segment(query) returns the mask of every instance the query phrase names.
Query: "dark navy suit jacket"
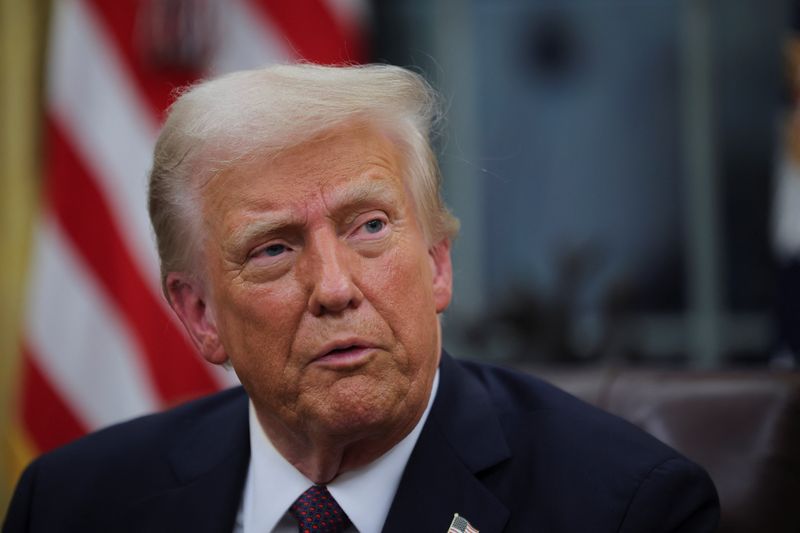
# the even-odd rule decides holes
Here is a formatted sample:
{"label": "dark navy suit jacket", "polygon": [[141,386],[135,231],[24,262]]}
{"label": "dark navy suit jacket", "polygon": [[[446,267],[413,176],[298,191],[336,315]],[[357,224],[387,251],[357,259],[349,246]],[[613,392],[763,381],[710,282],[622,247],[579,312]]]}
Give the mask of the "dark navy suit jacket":
{"label": "dark navy suit jacket", "polygon": [[[438,395],[404,473],[383,531],[445,533],[455,512],[463,516],[482,533],[509,532],[638,533],[715,531],[718,518],[718,501],[712,482],[703,470],[658,441],[624,421],[600,411],[532,377],[479,364],[459,362],[443,354]],[[239,505],[249,460],[247,397],[240,387],[162,413],[108,428],[39,458],[23,474],[6,518],[4,532],[231,532]]]}

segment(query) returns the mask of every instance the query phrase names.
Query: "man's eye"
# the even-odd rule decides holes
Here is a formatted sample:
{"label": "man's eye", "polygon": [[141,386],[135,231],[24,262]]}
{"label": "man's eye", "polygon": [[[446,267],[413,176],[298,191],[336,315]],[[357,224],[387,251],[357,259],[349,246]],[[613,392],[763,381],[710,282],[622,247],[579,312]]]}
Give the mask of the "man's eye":
{"label": "man's eye", "polygon": [[268,246],[262,250],[262,253],[268,256],[272,257],[277,256],[281,254],[286,250],[286,246],[282,244],[274,244],[269,246]]}
{"label": "man's eye", "polygon": [[378,219],[373,219],[364,224],[365,230],[369,233],[377,233],[381,231],[385,226],[385,221]]}

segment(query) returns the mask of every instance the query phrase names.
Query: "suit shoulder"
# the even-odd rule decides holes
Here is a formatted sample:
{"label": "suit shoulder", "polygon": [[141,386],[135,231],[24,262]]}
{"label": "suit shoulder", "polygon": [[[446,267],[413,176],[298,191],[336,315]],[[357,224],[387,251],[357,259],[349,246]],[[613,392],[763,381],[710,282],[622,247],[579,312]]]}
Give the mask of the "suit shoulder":
{"label": "suit shoulder", "polygon": [[587,413],[605,413],[601,410],[581,400],[536,376],[506,367],[472,361],[459,361],[462,367],[482,384],[491,397],[497,410],[502,413],[517,412],[523,413],[528,412],[552,410],[574,410]]}
{"label": "suit shoulder", "polygon": [[639,458],[641,469],[681,455],[676,451],[629,422],[589,404],[537,377],[511,369],[473,362],[462,362],[463,367],[481,382],[491,399],[498,417],[506,428],[511,441],[521,440],[520,445],[524,445],[525,440],[535,438],[537,442],[552,442],[557,449],[565,451],[572,446],[577,457],[595,457],[602,453],[606,462],[619,458],[620,465],[636,463]]}
{"label": "suit shoulder", "polygon": [[[161,413],[142,417],[108,427],[41,456],[29,465],[19,482],[9,509],[7,531],[110,531],[116,523],[120,530],[154,530],[131,525],[128,520],[139,517],[143,503],[177,493],[200,479],[212,479],[220,483],[236,484],[243,479],[249,455],[247,397],[241,388],[233,388],[177,407]],[[207,477],[211,472],[232,472],[226,477]]]}
{"label": "suit shoulder", "polygon": [[[718,500],[713,484],[705,471],[673,449],[627,421],[588,404],[533,376],[512,370],[479,363],[460,362],[461,368],[484,390],[502,429],[510,458],[504,467],[487,471],[482,480],[513,511],[508,531],[526,531],[533,519],[545,530],[572,531],[713,531],[718,515]],[[570,498],[560,498],[558,494],[569,494]]]}
{"label": "suit shoulder", "polygon": [[235,387],[182,404],[162,412],[143,416],[109,426],[89,434],[39,457],[35,462],[44,468],[75,469],[85,472],[86,466],[109,464],[131,464],[134,457],[139,457],[143,462],[161,455],[178,439],[182,439],[198,424],[208,419],[228,418],[247,406],[247,397],[241,387]]}

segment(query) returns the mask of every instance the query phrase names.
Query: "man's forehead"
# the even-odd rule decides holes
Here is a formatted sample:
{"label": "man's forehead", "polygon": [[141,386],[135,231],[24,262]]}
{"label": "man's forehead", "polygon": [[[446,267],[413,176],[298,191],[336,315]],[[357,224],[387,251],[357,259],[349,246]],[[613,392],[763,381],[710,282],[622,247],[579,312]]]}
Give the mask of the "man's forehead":
{"label": "man's forehead", "polygon": [[404,173],[393,157],[364,153],[329,160],[321,157],[296,160],[300,164],[276,164],[272,161],[257,162],[231,169],[216,176],[203,191],[209,207],[220,199],[230,207],[241,201],[257,203],[261,209],[275,211],[306,203],[322,197],[326,203],[336,204],[355,203],[372,198],[377,199],[391,197],[397,201],[407,190]]}
{"label": "man's forehead", "polygon": [[206,215],[216,219],[221,216],[226,233],[240,229],[242,224],[257,223],[261,232],[273,227],[303,225],[307,216],[317,213],[328,216],[347,217],[347,209],[366,204],[377,206],[396,206],[407,205],[409,192],[406,186],[398,150],[388,137],[373,129],[359,128],[339,129],[324,138],[319,138],[276,155],[265,154],[261,157],[256,156],[219,174],[203,192]]}
{"label": "man's forehead", "polygon": [[278,173],[294,179],[286,181],[297,181],[298,175],[317,174],[325,174],[334,171],[343,171],[357,172],[366,167],[385,167],[395,173],[399,172],[404,160],[402,152],[392,136],[383,128],[363,123],[352,123],[332,128],[299,142],[293,142],[280,148],[275,148],[267,142],[263,146],[235,156],[220,146],[216,148],[217,155],[211,155],[212,166],[219,166],[219,170],[212,173],[211,178],[200,186],[209,185],[213,182],[227,181],[226,178],[237,178],[248,175],[262,175],[267,176],[271,173]]}

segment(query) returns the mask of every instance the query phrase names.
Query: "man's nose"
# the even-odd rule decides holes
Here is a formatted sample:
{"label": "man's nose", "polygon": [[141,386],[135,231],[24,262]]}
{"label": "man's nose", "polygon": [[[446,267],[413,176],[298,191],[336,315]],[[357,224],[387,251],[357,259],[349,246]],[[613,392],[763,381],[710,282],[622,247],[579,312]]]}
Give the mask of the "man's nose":
{"label": "man's nose", "polygon": [[309,265],[308,272],[310,276],[311,292],[308,303],[308,310],[317,317],[327,313],[339,313],[349,308],[357,308],[363,299],[363,295],[353,280],[352,263],[352,252],[347,247],[333,232],[315,235],[307,248]]}

